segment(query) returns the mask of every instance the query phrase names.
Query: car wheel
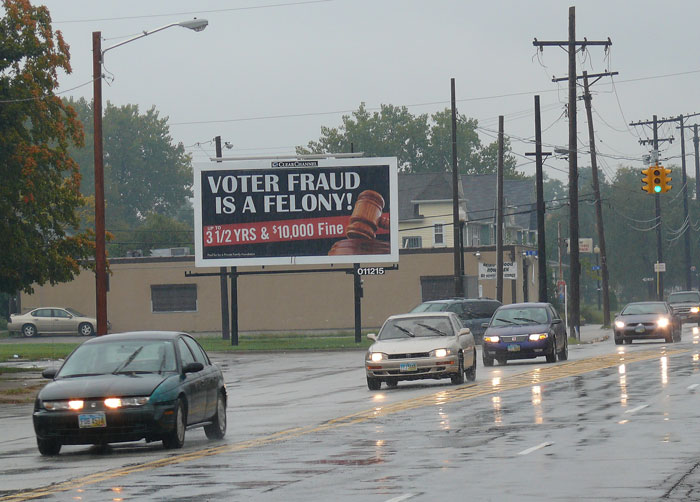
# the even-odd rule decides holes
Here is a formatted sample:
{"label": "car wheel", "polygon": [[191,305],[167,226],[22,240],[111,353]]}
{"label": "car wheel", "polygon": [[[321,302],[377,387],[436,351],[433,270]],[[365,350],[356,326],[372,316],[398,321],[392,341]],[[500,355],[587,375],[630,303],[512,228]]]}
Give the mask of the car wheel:
{"label": "car wheel", "polygon": [[496,359],[499,365],[506,365],[507,363],[507,358],[503,357],[498,357]]}
{"label": "car wheel", "polygon": [[208,439],[223,439],[226,433],[227,424],[226,409],[226,401],[223,394],[219,392],[216,411],[212,419],[212,423],[203,428]]}
{"label": "car wheel", "polygon": [[398,384],[398,380],[387,380],[386,383],[388,388],[396,388]]}
{"label": "car wheel", "polygon": [[673,343],[675,340],[675,336],[674,338],[673,334],[670,334],[665,337],[665,342],[668,343]]}
{"label": "car wheel", "polygon": [[175,421],[173,429],[168,435],[164,437],[162,441],[165,448],[170,449],[180,449],[184,444],[186,425],[186,410],[182,398],[178,399],[175,415]]}
{"label": "car wheel", "polygon": [[678,342],[680,342],[682,338],[682,327],[676,331],[675,341]]}
{"label": "car wheel", "polygon": [[625,344],[630,344],[632,343],[632,339],[628,338],[625,338],[623,339]]}
{"label": "car wheel", "polygon": [[451,375],[451,380],[452,384],[457,385],[463,384],[465,378],[464,363],[463,354],[460,353],[458,357],[458,369],[457,373]]}
{"label": "car wheel", "polygon": [[367,377],[367,385],[370,391],[371,390],[379,390],[381,387],[381,380],[377,378],[375,378]]}
{"label": "car wheel", "polygon": [[45,439],[37,438],[37,443],[39,451],[42,456],[55,456],[59,454],[61,447],[61,443],[56,440],[52,439]]}
{"label": "car wheel", "polygon": [[617,345],[619,345],[623,344],[623,339],[615,337],[614,339],[614,343]]}
{"label": "car wheel", "polygon": [[32,324],[25,324],[22,328],[22,333],[24,337],[33,337],[37,335],[37,331],[35,326]]}
{"label": "car wheel", "polygon": [[472,366],[465,370],[465,376],[468,381],[472,381],[472,382],[476,380],[476,374],[477,364],[476,351],[474,351],[473,362]]}
{"label": "car wheel", "polygon": [[85,336],[90,336],[94,335],[95,331],[93,327],[90,323],[81,323],[79,326],[78,330],[80,335]]}
{"label": "car wheel", "polygon": [[560,361],[564,361],[568,360],[568,340],[565,340],[564,347],[558,354],[558,358]]}
{"label": "car wheel", "polygon": [[556,342],[554,339],[552,345],[551,353],[546,355],[546,361],[549,363],[554,363],[557,361]]}
{"label": "car wheel", "polygon": [[482,356],[482,361],[485,367],[492,367],[494,364],[494,360],[493,358],[488,356],[484,353]]}

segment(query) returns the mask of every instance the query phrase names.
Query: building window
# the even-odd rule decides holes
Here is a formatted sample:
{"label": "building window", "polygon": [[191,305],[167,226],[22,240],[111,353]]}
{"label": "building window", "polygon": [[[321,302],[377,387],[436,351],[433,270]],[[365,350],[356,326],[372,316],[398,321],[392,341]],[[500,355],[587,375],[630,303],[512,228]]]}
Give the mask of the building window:
{"label": "building window", "polygon": [[444,246],[445,243],[444,238],[444,225],[441,223],[434,223],[434,246]]}
{"label": "building window", "polygon": [[402,238],[402,248],[407,249],[422,248],[422,238],[419,236],[407,236]]}
{"label": "building window", "polygon": [[197,288],[196,284],[169,284],[167,285],[151,285],[151,294],[152,312],[197,312]]}

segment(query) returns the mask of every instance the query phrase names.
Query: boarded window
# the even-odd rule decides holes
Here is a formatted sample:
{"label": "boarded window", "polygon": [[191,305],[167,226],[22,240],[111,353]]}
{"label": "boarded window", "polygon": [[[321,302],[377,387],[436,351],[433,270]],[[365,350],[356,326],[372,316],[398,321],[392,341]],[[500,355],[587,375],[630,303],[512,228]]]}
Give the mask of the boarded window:
{"label": "boarded window", "polygon": [[196,284],[170,284],[166,285],[151,285],[151,300],[153,312],[192,312],[197,311],[197,289]]}

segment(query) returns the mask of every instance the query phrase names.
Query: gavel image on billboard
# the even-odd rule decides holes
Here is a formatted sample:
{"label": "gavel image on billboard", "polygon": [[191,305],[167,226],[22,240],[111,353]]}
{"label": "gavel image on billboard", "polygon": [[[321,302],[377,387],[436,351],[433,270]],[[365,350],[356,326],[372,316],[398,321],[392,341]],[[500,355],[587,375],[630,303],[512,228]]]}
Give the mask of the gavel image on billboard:
{"label": "gavel image on billboard", "polygon": [[378,192],[371,190],[365,190],[359,194],[351,215],[349,224],[346,229],[346,239],[336,242],[332,247],[328,254],[333,255],[376,254],[390,254],[390,245],[387,241],[376,240],[377,228],[390,229],[390,222],[388,216],[382,216],[384,205],[384,199]]}

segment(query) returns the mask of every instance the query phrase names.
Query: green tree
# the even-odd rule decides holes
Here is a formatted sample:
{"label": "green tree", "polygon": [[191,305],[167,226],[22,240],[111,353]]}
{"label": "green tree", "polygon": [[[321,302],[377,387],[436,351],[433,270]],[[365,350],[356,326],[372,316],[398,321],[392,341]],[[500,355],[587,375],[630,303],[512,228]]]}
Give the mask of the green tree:
{"label": "green tree", "polygon": [[58,283],[71,280],[95,249],[89,232],[78,232],[79,219],[77,212],[85,202],[80,192],[80,173],[77,165],[69,153],[69,144],[83,145],[83,133],[74,111],[53,94],[58,85],[57,75],[59,70],[70,73],[69,52],[60,32],[53,32],[49,11],[44,7],[33,7],[28,0],[3,0],[5,15],[0,20],[0,178],[0,249],[0,291],[12,294],[19,290],[32,292],[32,284]]}
{"label": "green tree", "polygon": [[[105,164],[105,187],[106,223],[109,231],[135,227],[150,213],[175,216],[191,194],[192,180],[191,157],[185,153],[182,143],[174,144],[167,123],[167,117],[161,119],[154,106],[142,115],[136,105],[115,106],[108,102],[104,110],[103,133]],[[85,182],[81,188],[84,195],[94,195],[93,122],[92,104],[82,98],[76,101],[68,101],[76,110],[86,132],[87,147],[75,152],[74,156],[79,163]]]}
{"label": "green tree", "polygon": [[[344,115],[340,127],[322,127],[320,140],[309,142],[306,147],[297,147],[297,154],[350,152],[352,144],[355,151],[362,151],[367,156],[397,156],[400,170],[409,173],[437,172],[452,170],[452,138],[451,111],[447,109],[435,113],[429,117],[425,114],[414,116],[405,106],[381,105],[380,110],[370,114],[363,103],[351,116]],[[464,174],[495,174],[497,162],[497,142],[483,146],[476,131],[478,122],[458,113],[457,120],[457,134],[458,170]],[[520,176],[515,169],[515,158],[509,154],[510,148],[506,141],[506,153],[504,161],[505,175],[509,177]]]}
{"label": "green tree", "polygon": [[142,250],[146,257],[150,249],[177,247],[188,247],[192,250],[194,243],[192,224],[185,223],[171,217],[156,213],[151,213],[145,217],[141,223],[132,230],[116,232],[114,241],[110,245],[113,254],[121,256],[125,255],[127,250]]}

